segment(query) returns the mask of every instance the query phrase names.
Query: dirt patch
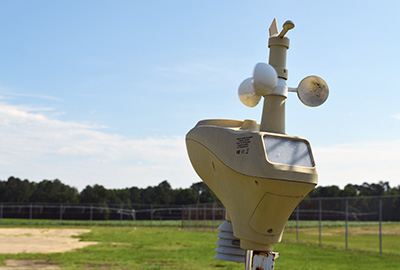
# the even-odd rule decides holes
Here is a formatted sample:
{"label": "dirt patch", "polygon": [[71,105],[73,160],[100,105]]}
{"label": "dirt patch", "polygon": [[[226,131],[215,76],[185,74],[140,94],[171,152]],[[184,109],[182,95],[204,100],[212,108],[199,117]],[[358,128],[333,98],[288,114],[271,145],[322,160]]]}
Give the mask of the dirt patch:
{"label": "dirt patch", "polygon": [[[79,238],[73,237],[80,234],[90,232],[88,229],[46,229],[14,228],[2,228],[0,231],[0,254],[7,254],[30,253],[54,253],[71,251],[78,248],[82,248],[93,244],[97,244],[97,242],[80,242]],[[48,269],[46,268],[36,268],[39,269]],[[22,267],[17,269],[23,269]]]}
{"label": "dirt patch", "polygon": [[61,269],[58,266],[44,260],[4,260],[4,261],[6,265],[4,266],[0,266],[0,270],[17,270],[15,269],[21,270],[34,269],[53,270],[57,270]]}

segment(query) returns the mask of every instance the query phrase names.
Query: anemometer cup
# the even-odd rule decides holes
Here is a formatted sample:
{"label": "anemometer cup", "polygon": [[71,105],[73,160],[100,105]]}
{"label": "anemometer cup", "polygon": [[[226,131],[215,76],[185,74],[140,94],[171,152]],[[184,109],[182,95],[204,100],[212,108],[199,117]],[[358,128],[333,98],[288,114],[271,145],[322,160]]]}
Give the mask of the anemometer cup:
{"label": "anemometer cup", "polygon": [[255,107],[259,102],[261,98],[261,96],[256,94],[256,93],[253,86],[253,78],[247,78],[241,83],[239,87],[238,94],[240,101],[245,105],[249,107]]}
{"label": "anemometer cup", "polygon": [[268,64],[264,63],[257,63],[254,69],[253,76],[253,85],[255,93],[260,96],[265,96],[271,93],[277,87],[278,81],[278,76],[276,71],[275,68]]}
{"label": "anemometer cup", "polygon": [[322,105],[327,99],[329,95],[329,89],[327,83],[321,78],[317,76],[308,76],[301,81],[297,89],[298,97],[304,105],[311,107],[316,107]]}
{"label": "anemometer cup", "polygon": [[239,98],[243,104],[249,107],[255,107],[259,102],[262,96],[270,95],[276,88],[278,84],[278,76],[276,70],[271,65],[264,63],[259,63],[254,67],[253,77],[245,79],[240,85],[238,92]]}

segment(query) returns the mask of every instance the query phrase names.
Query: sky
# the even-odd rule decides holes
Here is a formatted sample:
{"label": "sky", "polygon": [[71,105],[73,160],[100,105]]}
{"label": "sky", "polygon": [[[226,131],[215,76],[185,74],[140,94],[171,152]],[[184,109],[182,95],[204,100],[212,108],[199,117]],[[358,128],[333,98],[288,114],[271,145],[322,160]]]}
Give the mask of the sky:
{"label": "sky", "polygon": [[238,85],[251,75],[257,62],[268,62],[268,29],[273,19],[277,19],[280,30],[285,20],[292,20],[296,27],[286,35],[291,40],[287,58],[288,86],[296,87],[305,76],[318,75],[327,82],[330,90],[329,98],[322,106],[315,108],[305,107],[294,93],[289,93],[286,105],[286,134],[308,138],[311,144],[319,176],[319,186],[371,183],[387,180],[392,187],[400,185],[400,83],[400,38],[397,18],[400,7],[400,1],[208,1],[93,1],[0,0],[0,179],[5,180],[12,176],[35,181],[58,179],[81,190],[88,185],[100,184],[108,188],[142,187],[153,186],[166,179],[175,188],[186,188],[200,179],[193,170],[187,155],[184,138],[187,132],[201,119],[261,119],[262,102],[254,108],[243,106],[237,95]]}

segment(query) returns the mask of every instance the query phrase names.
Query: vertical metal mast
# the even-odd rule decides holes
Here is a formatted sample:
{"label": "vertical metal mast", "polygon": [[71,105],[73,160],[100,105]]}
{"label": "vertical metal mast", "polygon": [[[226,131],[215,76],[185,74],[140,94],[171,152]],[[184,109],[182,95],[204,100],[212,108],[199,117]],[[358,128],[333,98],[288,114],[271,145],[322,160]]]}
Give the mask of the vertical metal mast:
{"label": "vertical metal mast", "polygon": [[276,88],[264,97],[264,103],[260,131],[264,131],[285,134],[285,103],[288,92],[286,81],[288,77],[288,71],[286,68],[286,59],[287,51],[289,48],[289,39],[285,35],[289,30],[294,28],[294,23],[291,21],[286,21],[283,26],[283,30],[279,33],[276,20],[274,19],[269,29],[269,33],[270,35],[268,45],[270,50],[269,59],[269,64],[274,67],[278,75],[278,83]]}

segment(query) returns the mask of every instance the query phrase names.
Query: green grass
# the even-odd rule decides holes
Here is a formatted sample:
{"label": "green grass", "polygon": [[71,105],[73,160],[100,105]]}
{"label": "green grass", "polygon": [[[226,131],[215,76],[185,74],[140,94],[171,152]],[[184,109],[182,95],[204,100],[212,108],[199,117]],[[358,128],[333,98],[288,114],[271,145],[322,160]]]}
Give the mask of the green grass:
{"label": "green grass", "polygon": [[[244,264],[232,263],[213,259],[215,252],[217,236],[217,232],[205,231],[181,230],[177,228],[150,228],[140,227],[136,228],[128,227],[121,228],[109,227],[92,227],[91,232],[81,235],[82,241],[98,241],[99,244],[86,247],[75,252],[71,252],[51,254],[34,254],[0,255],[0,260],[9,259],[44,259],[56,263],[64,269],[201,269],[244,269]],[[276,261],[275,269],[282,270],[334,270],[338,269],[351,270],[358,270],[362,268],[370,268],[390,270],[399,269],[400,257],[363,253],[359,253],[307,245],[283,242],[275,246],[275,251],[280,252],[281,256]]]}
{"label": "green grass", "polygon": [[[110,226],[133,227],[175,227],[179,228],[181,227],[193,229],[216,228],[223,222],[220,220],[214,220],[216,221],[209,220],[203,221],[205,220],[184,220],[183,222],[180,220],[158,220],[154,219],[153,221],[147,220],[135,220],[137,221],[129,220],[92,220],[94,221],[86,220],[62,220],[62,221],[55,219],[22,219],[18,218],[14,219],[4,218],[0,220],[0,226],[58,226]],[[322,227],[326,228],[331,227],[345,227],[345,221],[322,221]],[[299,221],[299,228],[312,228],[319,227],[319,221]],[[374,226],[378,226],[378,222],[354,222],[352,221],[348,223],[349,227]],[[291,220],[286,223],[286,228],[296,228],[296,221]],[[384,222],[383,225],[396,224],[400,224],[398,223]]]}
{"label": "green grass", "polygon": [[[129,227],[148,227],[159,228],[163,227],[180,228],[202,231],[206,230],[208,231],[216,229],[222,221],[196,220],[187,221],[173,220],[141,220],[137,221],[127,220],[107,220],[103,221],[75,220],[62,220],[62,227],[71,226],[101,226],[120,227],[124,228]],[[353,250],[371,252],[380,252],[379,231],[378,222],[349,222],[348,250]],[[321,245],[341,249],[346,249],[345,230],[345,221],[322,221],[322,232]],[[389,255],[400,255],[400,223],[383,222],[382,252]],[[298,225],[299,227],[299,242],[304,244],[319,245],[319,221],[300,221]],[[1,219],[1,227],[29,226],[32,227],[51,227],[60,226],[60,220],[24,219]],[[283,237],[284,241],[296,243],[297,241],[296,229],[297,225],[296,221],[288,221]]]}
{"label": "green grass", "polygon": [[[348,239],[348,249],[353,250],[378,253],[380,251],[379,226],[377,223],[365,223],[363,224],[349,224]],[[400,256],[400,224],[387,222],[382,225],[382,252],[386,254]],[[345,226],[331,226],[333,227],[323,226],[321,232],[321,245],[331,247],[342,249],[346,248]],[[300,227],[298,237],[300,243],[319,245],[319,227]],[[287,228],[284,233],[283,238],[284,241],[293,242],[297,241],[296,229],[292,228]]]}
{"label": "green grass", "polygon": [[214,222],[210,220],[197,220],[199,221],[193,220],[189,221],[185,220],[183,222],[180,220],[135,220],[137,221],[129,220],[92,220],[94,221],[86,220],[62,220],[60,223],[60,220],[48,219],[19,219],[2,218],[0,224],[2,226],[9,226],[13,227],[18,226],[32,226],[36,227],[57,226],[110,226],[133,227],[175,227],[179,228],[183,226],[185,228],[198,229],[200,230],[204,228],[216,228],[223,222],[220,220],[215,220]]}
{"label": "green grass", "polygon": [[[378,226],[380,222],[371,222],[353,221],[349,221],[348,224],[349,227],[355,227],[374,226]],[[307,221],[300,220],[299,223],[299,228],[318,228],[319,226],[319,221],[315,220]],[[345,227],[345,221],[323,221],[322,220],[321,225],[323,228],[332,227]],[[286,225],[285,228],[296,228],[297,224],[295,220],[289,220]],[[381,224],[388,225],[393,225],[400,224],[400,223],[392,222],[384,222]]]}

